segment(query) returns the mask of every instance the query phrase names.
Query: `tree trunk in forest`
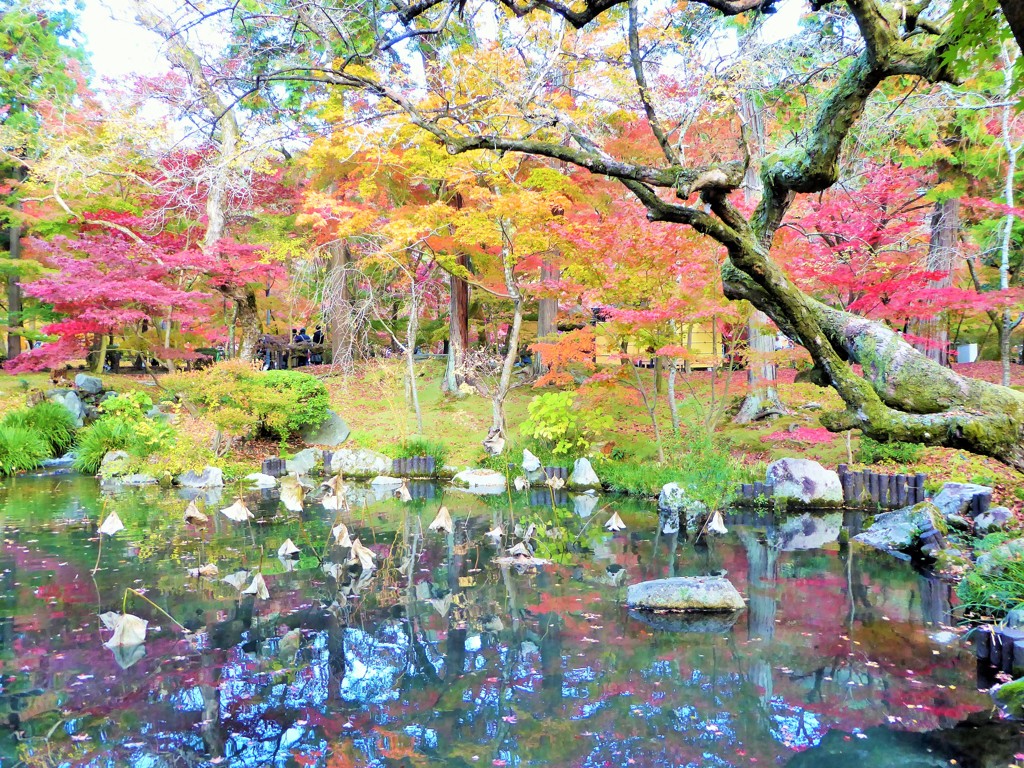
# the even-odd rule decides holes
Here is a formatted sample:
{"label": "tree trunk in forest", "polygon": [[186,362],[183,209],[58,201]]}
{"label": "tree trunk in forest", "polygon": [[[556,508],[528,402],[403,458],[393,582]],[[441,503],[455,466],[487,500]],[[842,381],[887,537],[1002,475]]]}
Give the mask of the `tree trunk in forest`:
{"label": "tree trunk in forest", "polygon": [[999,3],[1008,22],[1014,37],[1019,47],[1024,50],[1024,4],[1019,0],[999,0]]}
{"label": "tree trunk in forest", "polygon": [[242,286],[233,292],[237,311],[236,318],[240,328],[240,338],[237,351],[237,358],[246,361],[253,361],[256,356],[256,350],[262,330],[262,326],[258,310],[256,293],[252,286]]}
{"label": "tree trunk in forest", "polygon": [[523,315],[523,297],[515,281],[511,256],[503,246],[502,261],[506,290],[513,303],[514,314],[512,324],[507,337],[507,344],[498,385],[492,395],[492,425],[489,437],[496,435],[507,440],[507,432],[504,407],[508,393],[511,389],[512,373],[517,355]]}
{"label": "tree trunk in forest", "polygon": [[[465,381],[463,372],[469,340],[469,286],[467,281],[450,274],[450,301],[448,357],[443,390],[454,396],[461,396],[460,386]],[[468,256],[458,256],[457,265],[468,269]]]}
{"label": "tree trunk in forest", "polygon": [[[21,353],[22,335],[16,331],[22,324],[22,294],[20,284],[16,275],[12,272],[8,278],[7,294],[8,310],[7,359],[14,360]],[[20,244],[22,227],[18,224],[14,224],[9,227],[8,233],[9,239],[9,258],[13,261],[20,259]]]}
{"label": "tree trunk in forest", "polygon": [[358,332],[354,325],[354,317],[348,268],[352,260],[350,249],[347,242],[333,242],[327,248],[330,258],[328,269],[328,275],[322,298],[321,313],[328,327],[332,352],[331,363],[349,371],[355,363],[356,357]]}
{"label": "tree trunk in forest", "polygon": [[[553,298],[541,298],[538,303],[538,318],[537,337],[538,341],[546,340],[550,337],[555,335],[557,328],[556,324],[558,309],[558,299]],[[560,269],[544,262],[541,267],[540,277],[542,282],[557,281],[560,277]],[[540,376],[547,372],[547,366],[544,362],[540,352],[534,352],[532,365],[534,374]]]}
{"label": "tree trunk in forest", "polygon": [[[750,316],[747,323],[747,393],[734,420],[738,424],[747,424],[771,414],[783,414],[789,412],[782,402],[775,384],[777,380],[777,367],[771,357],[775,351],[775,335],[768,326],[769,320],[765,313],[755,310]],[[758,160],[764,155],[765,143],[765,132],[763,119],[760,111],[749,94],[745,93],[741,97],[740,108],[750,153]],[[742,186],[745,202],[750,205],[763,191],[763,185],[755,165],[752,161],[747,166],[743,177]]]}
{"label": "tree trunk in forest", "polygon": [[413,282],[410,291],[410,298],[409,320],[407,326],[406,340],[403,351],[406,359],[408,387],[416,421],[416,430],[418,435],[423,435],[423,420],[419,397],[415,366],[415,357],[416,341],[418,330],[418,314],[419,310],[415,282]]}
{"label": "tree trunk in forest", "polygon": [[[930,221],[931,234],[926,266],[928,272],[941,272],[943,276],[938,280],[928,283],[930,288],[945,288],[952,285],[952,276],[957,259],[960,229],[959,199],[951,199],[936,202]],[[940,316],[927,320],[921,320],[914,324],[914,334],[925,341],[915,341],[914,346],[928,357],[943,366],[949,366],[949,341],[945,318]]]}

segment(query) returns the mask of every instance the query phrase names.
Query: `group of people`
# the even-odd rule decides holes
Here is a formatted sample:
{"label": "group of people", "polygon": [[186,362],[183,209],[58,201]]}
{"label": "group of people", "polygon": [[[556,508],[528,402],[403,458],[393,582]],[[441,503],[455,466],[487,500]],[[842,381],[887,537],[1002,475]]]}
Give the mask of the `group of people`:
{"label": "group of people", "polygon": [[323,361],[322,348],[325,338],[322,327],[317,324],[311,337],[306,328],[292,329],[291,338],[292,343],[307,343],[320,346],[320,349],[313,350],[310,355],[301,362],[300,365],[313,364],[321,364]]}

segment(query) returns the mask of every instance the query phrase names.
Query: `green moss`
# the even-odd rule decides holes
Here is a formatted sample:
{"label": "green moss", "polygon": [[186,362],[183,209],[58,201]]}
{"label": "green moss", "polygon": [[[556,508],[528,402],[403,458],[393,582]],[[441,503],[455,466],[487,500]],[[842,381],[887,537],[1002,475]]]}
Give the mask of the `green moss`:
{"label": "green moss", "polygon": [[994,696],[997,702],[1012,716],[1018,718],[1024,717],[1024,677],[1010,682],[1000,686],[995,690]]}

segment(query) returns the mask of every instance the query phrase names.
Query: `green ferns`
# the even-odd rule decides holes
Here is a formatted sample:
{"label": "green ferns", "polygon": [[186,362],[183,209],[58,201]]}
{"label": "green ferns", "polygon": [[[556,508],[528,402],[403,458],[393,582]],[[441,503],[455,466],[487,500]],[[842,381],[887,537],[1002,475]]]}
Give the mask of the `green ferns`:
{"label": "green ferns", "polygon": [[46,459],[52,456],[50,446],[42,436],[28,428],[21,426],[14,426],[4,423],[0,427],[0,473],[5,475],[36,468]]}

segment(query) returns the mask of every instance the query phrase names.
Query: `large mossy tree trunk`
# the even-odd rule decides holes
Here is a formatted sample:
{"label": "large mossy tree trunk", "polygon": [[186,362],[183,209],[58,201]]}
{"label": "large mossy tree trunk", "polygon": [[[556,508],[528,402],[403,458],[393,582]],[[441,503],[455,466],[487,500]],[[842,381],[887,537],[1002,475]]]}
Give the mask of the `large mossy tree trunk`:
{"label": "large mossy tree trunk", "polygon": [[[456,397],[461,395],[461,386],[465,380],[465,358],[469,342],[469,285],[467,281],[453,274],[450,279],[449,340],[447,362],[443,390]],[[468,257],[463,255],[458,258],[457,265],[468,270],[469,266]]]}

